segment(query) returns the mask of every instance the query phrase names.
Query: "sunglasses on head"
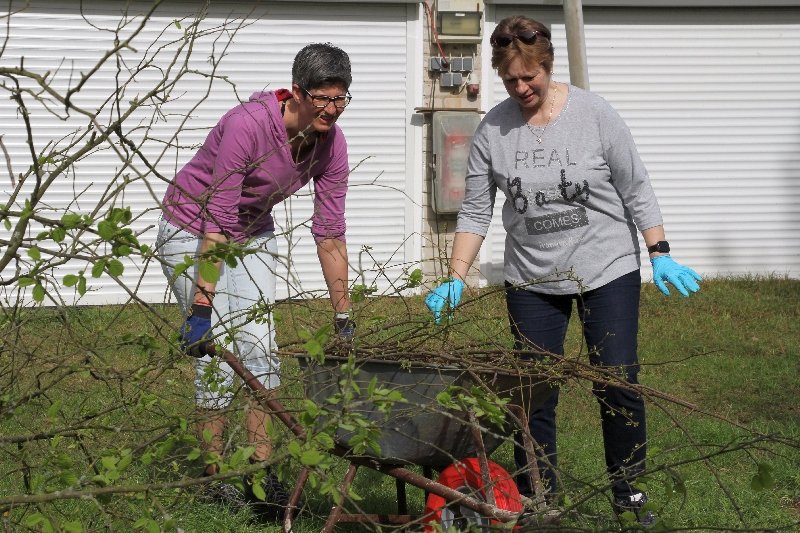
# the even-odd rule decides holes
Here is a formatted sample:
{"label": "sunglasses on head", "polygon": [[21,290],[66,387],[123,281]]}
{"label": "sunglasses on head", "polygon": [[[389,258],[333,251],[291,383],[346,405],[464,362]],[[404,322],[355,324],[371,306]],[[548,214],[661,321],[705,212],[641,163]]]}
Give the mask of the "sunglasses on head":
{"label": "sunglasses on head", "polygon": [[534,44],[538,35],[544,36],[541,32],[534,30],[522,30],[515,33],[498,33],[491,36],[490,41],[490,45],[494,48],[503,48],[509,46],[515,37],[516,38],[526,45]]}

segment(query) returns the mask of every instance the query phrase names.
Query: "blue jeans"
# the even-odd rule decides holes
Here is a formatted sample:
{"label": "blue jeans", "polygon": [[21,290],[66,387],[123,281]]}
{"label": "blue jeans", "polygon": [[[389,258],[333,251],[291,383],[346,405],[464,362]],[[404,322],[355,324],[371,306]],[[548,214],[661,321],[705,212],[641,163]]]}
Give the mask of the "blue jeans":
{"label": "blue jeans", "polygon": [[[580,294],[560,295],[541,294],[506,284],[506,297],[511,329],[515,337],[517,349],[563,355],[565,338],[574,300],[577,304],[578,315],[581,321],[591,364],[616,369],[630,384],[636,384],[639,367],[637,353],[638,320],[641,285],[640,271],[636,270],[598,288]],[[594,383],[593,392],[599,402],[606,464],[615,496],[626,496],[635,490],[630,484],[644,471],[646,451],[645,407],[642,396],[630,390]],[[546,400],[529,414],[529,425],[532,436],[542,450],[536,458],[547,490],[555,491],[557,487],[556,409],[559,391],[555,385]],[[527,460],[521,444],[521,439],[518,434],[514,459],[520,471],[527,472]],[[521,494],[533,494],[528,475],[522,474],[516,478]]]}

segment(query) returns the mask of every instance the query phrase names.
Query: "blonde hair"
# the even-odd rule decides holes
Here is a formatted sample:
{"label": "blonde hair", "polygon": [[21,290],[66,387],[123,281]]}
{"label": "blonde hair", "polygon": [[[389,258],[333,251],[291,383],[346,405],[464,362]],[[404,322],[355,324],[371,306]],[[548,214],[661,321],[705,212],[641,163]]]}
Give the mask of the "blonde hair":
{"label": "blonde hair", "polygon": [[545,25],[533,19],[520,15],[516,15],[505,18],[499,22],[492,35],[493,37],[500,34],[514,35],[521,31],[529,30],[538,32],[534,44],[526,44],[516,37],[507,47],[492,47],[491,65],[500,75],[504,74],[513,60],[520,58],[525,66],[541,65],[548,73],[552,71],[554,59],[554,50],[551,40],[551,32]]}

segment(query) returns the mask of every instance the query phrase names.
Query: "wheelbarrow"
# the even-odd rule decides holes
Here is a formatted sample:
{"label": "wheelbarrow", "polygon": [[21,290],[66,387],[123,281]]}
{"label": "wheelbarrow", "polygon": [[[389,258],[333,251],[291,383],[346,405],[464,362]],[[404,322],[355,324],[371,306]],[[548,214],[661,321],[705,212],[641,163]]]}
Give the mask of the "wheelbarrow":
{"label": "wheelbarrow", "polygon": [[[400,392],[403,400],[394,404],[388,412],[359,396],[347,406],[350,412],[357,412],[380,427],[379,453],[370,449],[360,454],[353,454],[353,433],[340,429],[335,432],[332,453],[350,462],[340,488],[343,503],[333,505],[322,531],[331,533],[337,523],[352,522],[394,524],[399,525],[419,521],[431,532],[437,523],[446,531],[452,527],[463,529],[469,525],[484,526],[517,521],[524,511],[542,512],[546,509],[535,456],[534,443],[529,431],[527,412],[546,398],[550,386],[543,375],[525,375],[485,370],[477,372],[455,366],[375,360],[357,360],[357,372],[341,372],[348,358],[329,356],[321,363],[302,355],[297,357],[303,370],[307,398],[320,405],[339,391],[343,383],[355,390],[367,391],[371,381]],[[397,514],[346,514],[343,506],[359,467],[366,467],[394,478],[397,492]],[[469,390],[474,386],[510,400],[506,407],[512,421],[498,427],[482,423],[470,410],[444,408],[437,399],[440,393],[455,390]],[[489,460],[488,456],[502,444],[515,427],[521,431],[535,494],[526,510],[512,477],[499,465]],[[256,399],[298,437],[305,438],[305,430],[278,401],[263,394],[256,394]],[[233,353],[223,350],[216,352],[240,377],[253,393],[262,393],[266,390],[259,380],[245,368]],[[291,531],[295,511],[310,471],[304,468],[299,475],[284,516],[283,531]],[[427,496],[424,516],[408,515],[405,484],[423,489]],[[408,465],[422,466],[423,475],[410,471]],[[432,479],[433,469],[442,470],[437,480]]]}

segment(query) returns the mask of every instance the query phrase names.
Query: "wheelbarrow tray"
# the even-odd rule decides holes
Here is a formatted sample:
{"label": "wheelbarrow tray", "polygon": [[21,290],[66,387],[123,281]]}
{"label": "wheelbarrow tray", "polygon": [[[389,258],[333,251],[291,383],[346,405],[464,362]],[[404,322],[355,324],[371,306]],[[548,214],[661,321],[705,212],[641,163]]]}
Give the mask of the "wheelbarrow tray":
{"label": "wheelbarrow tray", "polygon": [[[475,385],[502,398],[510,398],[510,403],[530,409],[545,399],[549,386],[542,376],[513,374],[496,371],[473,372],[465,368],[404,361],[365,360],[356,362],[358,372],[348,377],[341,370],[341,365],[348,359],[329,355],[322,364],[302,355],[298,360],[305,371],[305,389],[307,397],[318,405],[331,407],[327,400],[342,390],[342,383],[351,378],[361,391],[347,407],[348,412],[357,412],[382,429],[378,442],[381,453],[365,452],[364,456],[376,459],[386,464],[411,464],[423,466],[440,467],[479,453],[480,440],[487,455],[497,449],[511,433],[514,425],[507,421],[501,428],[482,419],[472,423],[468,413],[459,409],[446,409],[437,400],[437,395],[454,387],[469,390]],[[405,400],[395,403],[388,413],[381,411],[378,406],[367,398],[368,386],[374,378],[381,387],[399,391]],[[352,448],[353,432],[338,429],[334,436],[335,442],[347,448]],[[474,429],[478,425],[482,439],[475,438]]]}

